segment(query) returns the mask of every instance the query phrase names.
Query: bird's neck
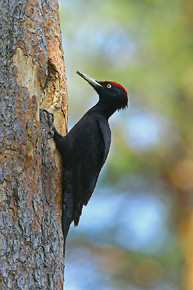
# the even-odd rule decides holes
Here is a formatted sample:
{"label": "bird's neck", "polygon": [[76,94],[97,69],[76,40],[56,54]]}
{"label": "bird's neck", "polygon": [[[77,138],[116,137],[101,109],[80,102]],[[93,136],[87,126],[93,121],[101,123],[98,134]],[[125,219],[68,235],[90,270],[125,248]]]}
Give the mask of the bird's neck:
{"label": "bird's neck", "polygon": [[111,115],[116,111],[116,108],[108,106],[110,105],[106,103],[101,101],[100,99],[98,102],[91,110],[97,113],[98,113],[103,116],[108,120]]}

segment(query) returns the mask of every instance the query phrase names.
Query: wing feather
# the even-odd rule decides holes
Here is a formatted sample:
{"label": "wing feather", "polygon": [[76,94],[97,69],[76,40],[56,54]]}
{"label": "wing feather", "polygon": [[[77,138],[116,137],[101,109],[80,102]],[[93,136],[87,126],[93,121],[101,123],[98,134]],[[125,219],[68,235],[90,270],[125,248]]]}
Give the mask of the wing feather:
{"label": "wing feather", "polygon": [[73,201],[73,216],[74,224],[78,226],[79,219],[82,212],[82,207],[87,204],[94,190],[101,169],[105,161],[108,154],[110,143],[110,131],[109,126],[104,130],[105,126],[97,119],[90,122],[84,122],[80,130],[80,134],[76,138],[77,146],[74,146],[74,150],[72,158],[72,179]]}

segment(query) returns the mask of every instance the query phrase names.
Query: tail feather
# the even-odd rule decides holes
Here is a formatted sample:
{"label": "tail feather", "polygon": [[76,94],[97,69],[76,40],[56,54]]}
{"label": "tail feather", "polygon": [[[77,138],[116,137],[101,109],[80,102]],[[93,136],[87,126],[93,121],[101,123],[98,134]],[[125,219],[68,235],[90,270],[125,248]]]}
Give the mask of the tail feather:
{"label": "tail feather", "polygon": [[65,250],[66,240],[70,226],[72,222],[73,202],[72,184],[71,183],[72,174],[71,170],[67,167],[64,166],[67,164],[63,164],[63,176],[62,183],[63,188],[62,199],[62,228],[64,241],[63,252],[65,256]]}
{"label": "tail feather", "polygon": [[65,256],[66,237],[67,239],[68,232],[72,221],[71,217],[70,219],[66,214],[66,211],[63,211],[62,216],[62,225],[63,237],[64,241],[63,248],[63,253]]}
{"label": "tail feather", "polygon": [[83,205],[81,204],[80,203],[77,207],[75,212],[73,212],[73,218],[75,227],[76,226],[78,226],[81,214],[82,214],[82,209]]}

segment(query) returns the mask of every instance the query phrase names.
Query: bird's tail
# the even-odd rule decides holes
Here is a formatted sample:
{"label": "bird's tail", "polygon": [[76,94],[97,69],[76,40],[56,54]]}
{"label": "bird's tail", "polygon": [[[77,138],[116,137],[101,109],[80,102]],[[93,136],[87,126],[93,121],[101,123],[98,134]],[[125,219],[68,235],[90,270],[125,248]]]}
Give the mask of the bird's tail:
{"label": "bird's tail", "polygon": [[64,241],[63,248],[63,253],[65,256],[66,237],[67,238],[68,233],[72,220],[72,219],[68,217],[65,210],[63,210],[62,213],[62,225],[63,237]]}
{"label": "bird's tail", "polygon": [[63,167],[63,185],[62,204],[62,228],[64,241],[63,252],[65,256],[65,250],[66,240],[70,226],[72,222],[73,204],[72,188],[71,181],[72,177],[71,176],[72,174],[70,169]]}

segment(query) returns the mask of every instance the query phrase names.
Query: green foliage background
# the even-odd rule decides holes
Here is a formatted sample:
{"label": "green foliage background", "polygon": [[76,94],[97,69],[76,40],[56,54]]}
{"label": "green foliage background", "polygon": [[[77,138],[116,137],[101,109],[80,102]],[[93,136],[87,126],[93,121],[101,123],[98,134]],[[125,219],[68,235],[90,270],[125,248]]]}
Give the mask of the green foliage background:
{"label": "green foliage background", "polygon": [[[127,111],[116,113],[111,120],[112,135],[113,142],[110,155],[95,193],[102,192],[104,188],[109,188],[108,198],[112,199],[119,193],[125,196],[125,201],[130,196],[134,196],[140,200],[141,192],[156,197],[156,202],[161,203],[164,208],[159,217],[164,220],[160,234],[165,233],[165,237],[156,236],[156,241],[163,240],[158,248],[150,238],[147,245],[135,249],[126,245],[127,241],[121,245],[116,243],[116,239],[111,232],[119,234],[119,219],[111,220],[111,226],[102,229],[97,240],[95,235],[85,234],[85,228],[71,230],[68,247],[69,251],[69,260],[69,282],[68,289],[154,289],[158,290],[183,289],[192,289],[184,266],[190,253],[187,245],[193,241],[193,234],[189,226],[192,213],[193,165],[193,154],[192,150],[193,142],[192,126],[193,116],[192,110],[193,96],[192,84],[193,80],[193,22],[192,17],[193,5],[192,1],[168,0],[122,0],[92,1],[74,0],[72,1],[60,1],[60,11],[69,90],[69,121],[72,126],[90,106],[96,102],[96,94],[83,80],[76,76],[75,71],[79,70],[99,80],[113,80],[122,84],[127,90],[129,94],[129,107]],[[74,276],[73,267],[78,268],[79,264],[84,265],[84,271],[88,271],[88,262],[91,258],[96,276],[90,281],[88,277],[78,277],[79,283],[72,282]],[[99,238],[105,236],[104,232],[108,233],[108,239]]]}

